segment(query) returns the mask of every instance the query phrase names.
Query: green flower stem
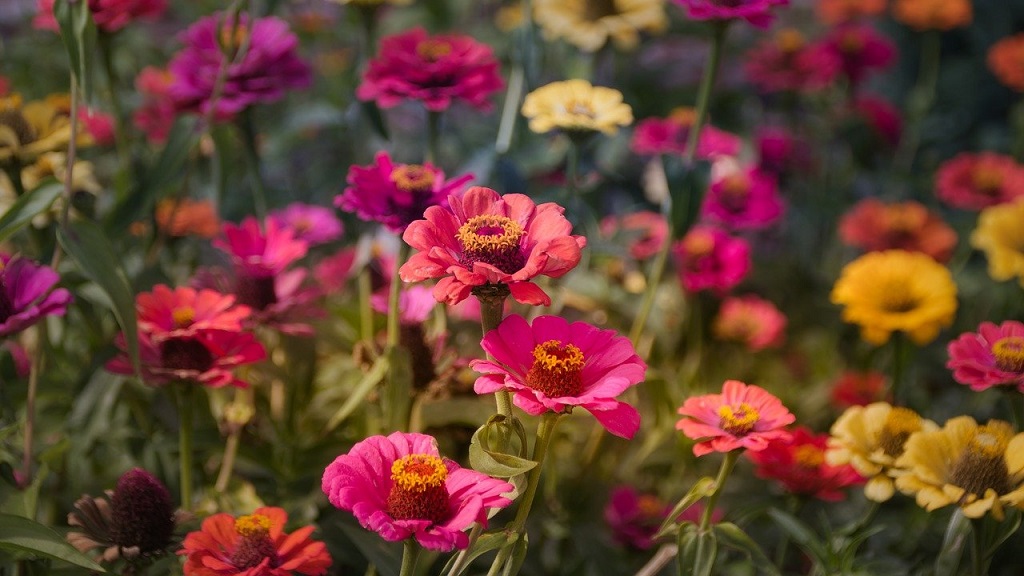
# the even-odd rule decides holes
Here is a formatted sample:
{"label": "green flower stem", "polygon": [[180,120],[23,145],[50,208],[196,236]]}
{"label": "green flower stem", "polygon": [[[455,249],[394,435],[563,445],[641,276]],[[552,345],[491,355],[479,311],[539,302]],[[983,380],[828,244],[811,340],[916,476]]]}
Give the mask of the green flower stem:
{"label": "green flower stem", "polygon": [[[481,309],[481,321],[482,335],[486,336],[488,332],[498,327],[504,316],[504,305],[509,292],[506,285],[488,285],[473,291],[480,303]],[[507,418],[512,418],[512,404],[510,392],[503,388],[495,393],[497,412]]]}
{"label": "green flower stem", "polygon": [[697,144],[708,114],[711,97],[720,66],[728,27],[731,21],[725,20],[712,22],[712,44],[708,64],[705,69],[699,89],[696,107],[696,116],[688,134],[687,147],[684,157],[684,163],[688,165],[692,163],[696,155]]}
{"label": "green flower stem", "polygon": [[429,110],[427,113],[427,146],[425,158],[426,161],[436,165],[439,163],[441,124],[442,112]]}
{"label": "green flower stem", "polygon": [[712,522],[713,514],[718,499],[722,492],[722,489],[740,454],[740,450],[733,450],[726,453],[718,474],[715,480],[714,489],[708,498],[700,522],[700,531],[705,533],[710,527]]}
{"label": "green flower stem", "polygon": [[895,405],[904,407],[907,403],[906,392],[904,384],[907,354],[905,338],[903,334],[899,332],[895,332],[892,336],[892,362],[891,366],[892,374],[892,379],[890,391]]}
{"label": "green flower stem", "polygon": [[370,270],[369,266],[364,266],[358,277],[359,308],[360,310],[360,336],[363,341],[371,350],[375,349],[373,333],[373,325],[374,311],[371,305],[370,299],[372,291],[372,280],[370,276]]}
{"label": "green flower stem", "polygon": [[128,137],[125,127],[126,126],[124,108],[118,94],[118,79],[116,70],[113,63],[113,56],[114,52],[112,42],[114,35],[98,30],[97,43],[100,50],[102,67],[107,84],[114,123],[115,146],[119,162],[121,164],[122,176],[119,182],[118,193],[122,194],[128,190],[129,183],[133,181],[131,156]]}
{"label": "green flower stem", "polygon": [[391,284],[390,286],[387,325],[387,343],[388,347],[393,347],[399,345],[400,335],[400,298],[402,290],[402,282],[399,271],[408,258],[411,250],[409,245],[404,242],[400,242],[396,257],[394,270],[392,271]]}
{"label": "green flower stem", "polygon": [[941,33],[937,30],[923,32],[921,39],[921,61],[916,85],[911,91],[908,98],[907,125],[894,156],[894,166],[899,173],[911,174],[915,157],[920,144],[922,123],[934,104],[941,64]]}
{"label": "green flower stem", "polygon": [[253,119],[251,106],[241,112],[239,124],[242,134],[244,143],[243,147],[245,154],[252,186],[254,204],[256,213],[261,220],[265,218],[268,212],[267,193],[260,171],[260,161],[255,124]]}
{"label": "green flower stem", "polygon": [[231,431],[226,440],[223,458],[216,482],[215,486],[215,490],[220,493],[225,493],[232,475],[238,449],[241,432],[241,427]]}
{"label": "green flower stem", "polygon": [[402,563],[401,565],[400,576],[414,576],[419,557],[422,549],[414,538],[409,538],[404,541]]}
{"label": "green flower stem", "polygon": [[191,510],[193,489],[192,475],[193,465],[193,418],[194,382],[178,382],[177,387],[179,420],[179,460],[181,507],[186,511]]}
{"label": "green flower stem", "polygon": [[971,519],[971,576],[988,576],[992,557],[988,548],[988,539],[984,524],[984,518]]}
{"label": "green flower stem", "polygon": [[[35,405],[38,389],[39,376],[43,368],[45,357],[45,348],[48,338],[45,319],[37,325],[37,342],[31,364],[26,399],[26,417],[23,436],[24,444],[23,443],[22,478],[23,486],[30,486],[32,479],[33,465],[34,425]],[[35,510],[28,510],[29,518],[35,518]],[[30,499],[34,502],[38,499]]]}

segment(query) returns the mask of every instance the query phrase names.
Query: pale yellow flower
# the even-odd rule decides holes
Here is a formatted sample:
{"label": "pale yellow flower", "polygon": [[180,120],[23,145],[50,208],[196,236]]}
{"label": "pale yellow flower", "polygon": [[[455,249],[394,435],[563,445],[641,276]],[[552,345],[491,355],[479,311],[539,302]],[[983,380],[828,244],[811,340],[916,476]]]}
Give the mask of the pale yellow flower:
{"label": "pale yellow flower", "polygon": [[980,213],[977,227],[972,234],[970,240],[972,246],[985,252],[988,262],[988,273],[994,280],[1003,281],[1017,277],[1019,282],[1024,286],[1024,196],[1012,202],[986,208]]}
{"label": "pale yellow flower", "polygon": [[[66,181],[66,154],[61,152],[48,152],[39,156],[34,163],[24,167],[21,172],[22,183],[26,191],[31,192],[50,179],[62,184]],[[75,162],[72,179],[72,193],[88,193],[95,196],[102,192],[102,187],[96,178],[92,163],[80,160]],[[0,214],[6,212],[17,200],[16,191],[7,174],[0,171]],[[49,210],[36,216],[32,222],[35,227],[43,227],[50,223],[53,217],[63,209],[63,195],[51,205]]]}
{"label": "pale yellow flower", "polygon": [[630,125],[633,120],[632,112],[630,106],[624,103],[622,93],[612,88],[593,86],[585,80],[574,79],[565,81],[554,82],[537,89],[527,95],[522,106],[522,112],[529,120],[529,128],[535,133],[544,133],[557,129],[576,135],[600,132],[610,135],[615,133],[621,127]]}
{"label": "pale yellow flower", "polygon": [[661,33],[667,28],[668,20],[664,8],[664,0],[534,0],[533,18],[542,28],[547,39],[562,39],[587,52],[597,51],[610,40],[620,49],[633,49],[639,42],[640,32]]}
{"label": "pale yellow flower", "polygon": [[[32,101],[24,104],[20,95],[15,94],[0,98],[0,165],[16,160],[21,164],[31,163],[42,153],[66,149],[71,137],[71,124],[67,110],[62,106],[59,98],[50,97],[45,101]],[[91,139],[83,130],[79,130],[78,145],[85,145],[91,143]]]}
{"label": "pale yellow flower", "polygon": [[1005,507],[1024,509],[1024,433],[1015,434],[1010,423],[992,419],[985,425],[980,425],[968,415],[948,420],[942,430],[914,433],[907,442],[904,453],[897,461],[897,466],[906,471],[896,479],[896,486],[905,494],[914,495],[918,504],[930,511],[952,504],[958,505],[967,518],[979,518],[989,513],[998,521],[1003,520]]}
{"label": "pale yellow flower", "polygon": [[910,409],[893,406],[884,402],[878,402],[863,406],[853,406],[847,409],[832,426],[825,461],[832,466],[850,465],[867,480],[865,487],[865,496],[872,501],[882,502],[891,498],[895,491],[894,478],[900,474],[895,465],[897,459],[903,454],[905,443],[914,432],[935,430],[939,427],[934,422],[922,418]]}

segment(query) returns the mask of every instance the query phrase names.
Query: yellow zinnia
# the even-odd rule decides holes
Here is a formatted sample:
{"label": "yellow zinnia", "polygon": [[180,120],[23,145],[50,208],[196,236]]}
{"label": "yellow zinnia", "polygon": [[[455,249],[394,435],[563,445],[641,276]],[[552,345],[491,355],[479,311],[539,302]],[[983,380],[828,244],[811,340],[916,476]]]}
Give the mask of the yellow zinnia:
{"label": "yellow zinnia", "polygon": [[1003,281],[1018,277],[1019,282],[1024,286],[1024,197],[1020,197],[1013,202],[993,206],[984,210],[980,213],[977,227],[971,236],[970,241],[972,246],[985,252],[988,260],[988,273],[994,280]]}
{"label": "yellow zinnia", "polygon": [[535,0],[533,13],[535,21],[543,28],[545,36],[550,39],[562,39],[587,52],[597,51],[611,39],[618,48],[631,50],[638,44],[640,31],[656,33],[666,30],[668,22],[664,9],[664,0]]}
{"label": "yellow zinnia", "polygon": [[[21,164],[31,163],[42,153],[66,149],[71,137],[71,124],[67,110],[62,106],[59,98],[52,97],[44,101],[35,101],[24,103],[19,95],[15,94],[0,98],[0,164],[7,164],[16,160]],[[83,131],[79,131],[78,144],[83,145],[91,143],[91,138]]]}
{"label": "yellow zinnia", "polygon": [[952,504],[958,505],[966,517],[979,518],[990,512],[996,520],[1004,520],[1004,507],[1024,509],[1024,433],[1015,434],[1010,423],[992,419],[985,425],[980,425],[968,415],[950,419],[941,430],[915,433],[907,442],[905,450],[896,465],[907,472],[896,479],[896,485],[904,493],[915,496],[918,504],[930,511]]}
{"label": "yellow zinnia", "polygon": [[521,113],[529,119],[529,128],[535,133],[544,133],[557,129],[565,131],[572,136],[581,136],[600,131],[609,135],[614,134],[621,127],[627,126],[633,122],[632,109],[624,103],[622,93],[612,88],[593,86],[585,80],[574,79],[547,84],[526,95]]}
{"label": "yellow zinnia", "polygon": [[867,253],[845,266],[831,293],[831,302],[844,306],[842,320],[860,325],[863,339],[877,345],[885,343],[894,331],[905,332],[916,344],[926,344],[936,337],[940,329],[952,323],[957,307],[957,288],[948,269],[925,254],[900,250]]}
{"label": "yellow zinnia", "polygon": [[893,480],[900,472],[894,465],[904,451],[905,442],[914,432],[935,430],[939,427],[934,422],[922,418],[910,409],[893,406],[884,402],[878,402],[863,406],[853,406],[846,410],[831,427],[825,461],[832,466],[850,465],[860,474],[866,478],[865,496],[872,501],[882,502],[891,498],[895,491]]}

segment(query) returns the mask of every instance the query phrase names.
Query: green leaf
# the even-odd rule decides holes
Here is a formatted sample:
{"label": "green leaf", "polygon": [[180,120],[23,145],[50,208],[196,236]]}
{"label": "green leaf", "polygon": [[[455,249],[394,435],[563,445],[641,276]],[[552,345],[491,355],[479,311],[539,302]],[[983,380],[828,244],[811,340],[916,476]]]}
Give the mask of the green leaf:
{"label": "green leaf", "polygon": [[389,133],[380,110],[374,101],[361,102],[361,108],[375,131],[385,140],[390,140]]}
{"label": "green leaf", "polygon": [[515,542],[513,550],[506,564],[503,572],[503,576],[514,576],[518,574],[525,560],[528,547],[528,536],[525,532],[520,535],[519,539]]}
{"label": "green leaf", "polygon": [[515,424],[521,425],[515,418],[510,421],[501,415],[494,415],[473,434],[469,450],[470,467],[480,472],[498,478],[511,478],[527,472],[536,467],[537,462],[523,457],[520,449],[520,455],[509,454],[511,446],[508,441],[514,433],[518,438],[521,446],[525,446],[525,431],[517,430]]}
{"label": "green leaf", "polygon": [[78,265],[83,274],[99,286],[109,298],[112,310],[124,334],[126,346],[133,365],[138,374],[140,365],[134,293],[109,241],[96,224],[90,221],[83,220],[68,222],[57,230],[57,239],[64,250]]}
{"label": "green leaf", "polygon": [[696,221],[706,191],[710,181],[710,164],[705,161],[698,161],[689,166],[683,163],[682,159],[669,156],[664,158],[666,175],[670,198],[670,212],[669,217],[672,227],[673,239],[682,238]]}
{"label": "green leaf", "polygon": [[362,378],[346,401],[330,419],[324,428],[324,433],[332,431],[353,413],[358,408],[364,404],[366,398],[381,381],[388,372],[389,365],[388,356],[382,355],[376,361],[368,372]]}
{"label": "green leaf", "polygon": [[778,569],[754,540],[735,524],[730,522],[724,522],[715,525],[713,529],[720,542],[724,545],[747,554],[753,565],[762,571],[773,576],[781,575]]}
{"label": "green leaf", "polygon": [[410,355],[404,347],[398,345],[386,349],[384,355],[388,360],[389,367],[384,397],[384,417],[389,430],[398,430],[405,429],[408,425],[413,393],[413,372]]}
{"label": "green leaf", "polygon": [[92,101],[93,88],[94,50],[96,44],[97,32],[87,1],[56,0],[54,7],[54,13],[69,60],[72,73],[76,78],[83,97],[86,101]]}
{"label": "green leaf", "polygon": [[37,215],[47,210],[63,190],[63,185],[55,181],[49,181],[18,198],[16,202],[0,217],[0,242],[5,240],[31,221]]}
{"label": "green leaf", "polygon": [[682,513],[696,502],[712,493],[715,482],[713,478],[705,476],[697,480],[686,495],[683,496],[668,515],[653,538],[656,539],[669,534],[675,526],[675,521]]}
{"label": "green leaf", "polygon": [[717,540],[714,531],[701,531],[698,525],[691,522],[685,522],[680,528],[677,541],[678,545],[677,567],[680,576],[711,576],[717,556]]}
{"label": "green leaf", "polygon": [[793,541],[812,557],[821,567],[829,564],[829,554],[827,549],[818,539],[812,529],[791,514],[777,508],[768,509],[768,514],[782,530],[786,532]]}
{"label": "green leaf", "polygon": [[58,560],[98,572],[106,572],[101,566],[66,542],[59,534],[44,525],[24,517],[6,514],[0,514],[0,549]]}
{"label": "green leaf", "polygon": [[950,518],[939,554],[936,558],[935,565],[935,576],[957,576],[964,550],[970,540],[973,527],[971,520],[964,515],[958,508]]}
{"label": "green leaf", "polygon": [[491,551],[499,549],[507,545],[512,545],[515,541],[515,536],[504,531],[490,532],[481,534],[471,546],[464,551],[452,556],[445,566],[441,573],[448,575],[455,566],[461,557],[462,558],[460,570],[449,576],[458,576],[463,573],[470,564],[478,557]]}

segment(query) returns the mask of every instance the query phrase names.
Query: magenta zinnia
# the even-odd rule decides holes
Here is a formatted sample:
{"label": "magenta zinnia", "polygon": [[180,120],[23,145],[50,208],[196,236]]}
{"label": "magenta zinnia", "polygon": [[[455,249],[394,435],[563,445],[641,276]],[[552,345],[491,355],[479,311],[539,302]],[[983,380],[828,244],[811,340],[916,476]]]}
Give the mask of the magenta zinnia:
{"label": "magenta zinnia", "polygon": [[0,339],[15,334],[51,315],[63,316],[72,298],[68,290],[61,288],[53,289],[61,279],[56,272],[48,267],[24,258],[0,255]]}
{"label": "magenta zinnia", "polygon": [[[160,17],[166,9],[166,0],[88,0],[89,9],[97,28],[105,32],[112,33],[122,29],[138,19],[152,20]],[[32,23],[35,28],[59,31],[59,27],[54,15],[54,7],[56,0],[37,0],[38,11]]]}
{"label": "magenta zinnia", "polygon": [[981,322],[977,333],[966,333],[949,343],[948,348],[949,360],[946,367],[954,371],[953,376],[956,381],[978,391],[1001,385],[1017,386],[1024,393],[1024,323],[1016,321],[1006,321],[999,325],[989,322]]}
{"label": "magenta zinnia", "polygon": [[773,224],[783,215],[783,205],[775,178],[772,174],[755,168],[735,170],[713,181],[702,206],[701,214],[732,229],[758,229],[767,227]]}
{"label": "magenta zinnia", "polygon": [[737,285],[745,278],[751,267],[750,246],[741,238],[731,236],[726,232],[713,226],[697,225],[672,247],[673,254],[679,266],[679,274],[684,288],[689,292],[697,292],[709,289],[719,293],[724,293]]}
{"label": "magenta zinnia", "polygon": [[474,390],[481,395],[505,389],[512,391],[514,403],[529,414],[538,415],[548,411],[563,413],[578,405],[591,412],[610,433],[626,438],[632,438],[640,427],[640,415],[634,407],[615,398],[644,379],[646,366],[627,339],[610,330],[602,330],[583,322],[570,323],[562,318],[554,316],[540,316],[530,325],[522,316],[514,315],[504,319],[498,328],[487,333],[480,345],[494,360],[473,360],[469,366],[484,375],[476,380]]}
{"label": "magenta zinnia", "polygon": [[550,297],[531,281],[538,276],[561,277],[577,265],[586,242],[585,237],[571,235],[572,225],[564,216],[564,208],[553,203],[536,204],[527,196],[520,194],[501,195],[489,188],[471,187],[461,199],[449,197],[450,210],[436,205],[427,209],[422,220],[412,221],[402,237],[412,248],[419,250],[399,269],[403,281],[412,282],[441,277],[434,289],[435,299],[455,304],[467,298],[474,288],[490,285],[506,285],[517,302],[538,305],[550,305]]}
{"label": "magenta zinnia", "polygon": [[514,490],[511,484],[462,467],[450,460],[441,458],[434,438],[423,434],[396,432],[388,436],[372,436],[355,444],[347,454],[340,455],[325,469],[322,480],[322,490],[334,506],[352,513],[364,528],[374,531],[387,541],[400,541],[412,537],[426,549],[445,552],[468,547],[469,537],[464,531],[476,523],[486,526],[489,510],[508,506],[511,502],[505,495]]}
{"label": "magenta zinnia", "polygon": [[343,223],[335,216],[334,210],[326,207],[298,202],[295,202],[268,214],[268,220],[274,220],[279,228],[290,228],[297,240],[304,242],[311,246],[327,243],[340,238],[344,231]]}
{"label": "magenta zinnia", "polygon": [[689,438],[697,441],[692,451],[698,457],[713,452],[727,452],[740,448],[755,451],[764,450],[770,441],[790,438],[790,433],[783,428],[795,421],[795,416],[788,411],[778,398],[759,387],[734,380],[724,382],[722,394],[711,394],[688,398],[678,412],[685,417],[677,422],[676,428]]}
{"label": "magenta zinnia", "polygon": [[774,19],[773,11],[778,7],[788,6],[790,0],[675,0],[676,4],[686,8],[688,17],[694,20],[725,20],[742,19],[760,28],[767,28]]}

